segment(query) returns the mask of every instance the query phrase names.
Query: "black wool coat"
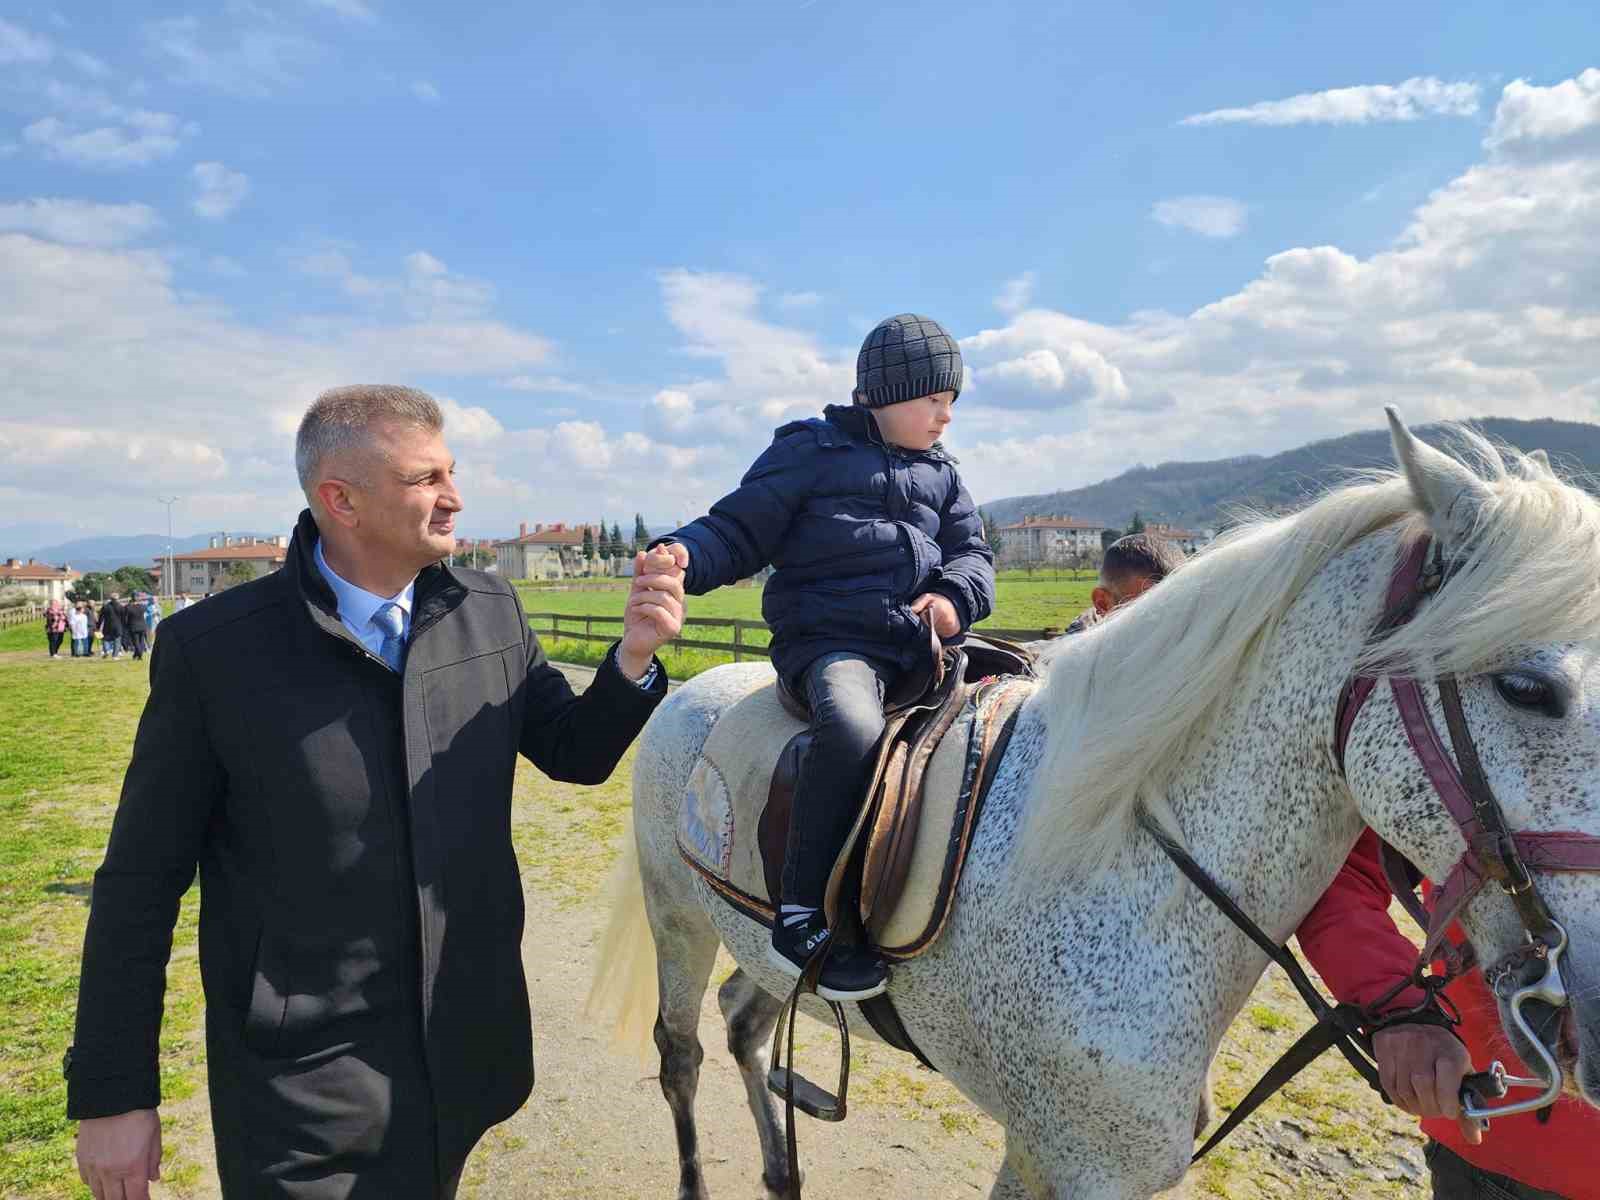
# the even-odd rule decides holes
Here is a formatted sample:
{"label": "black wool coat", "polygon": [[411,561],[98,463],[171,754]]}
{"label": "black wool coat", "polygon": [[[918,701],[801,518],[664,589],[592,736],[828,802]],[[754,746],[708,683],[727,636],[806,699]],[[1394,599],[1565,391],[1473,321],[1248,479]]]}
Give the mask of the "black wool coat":
{"label": "black wool coat", "polygon": [[123,631],[122,611],[120,604],[111,600],[103,602],[97,622],[98,628],[104,638],[121,638]]}
{"label": "black wool coat", "polygon": [[347,632],[312,554],[318,531],[303,513],[283,569],[176,613],[163,622],[151,669],[152,682],[103,865],[96,871],[80,981],[75,1044],[67,1058],[68,1116],[83,1119],[158,1105],[157,1050],[166,964],[180,897],[200,872],[200,964],[206,998],[207,1062],[219,1167],[225,1196],[325,1200],[430,1200],[445,1195],[478,1137],[521,1106],[533,1085],[530,1010],[520,950],[525,906],[509,828],[513,771],[519,750],[552,778],[585,784],[605,781],[666,690],[664,669],[648,692],[622,677],[611,656],[581,697],[547,661],[510,585],[491,575],[433,565],[417,576],[408,656],[398,676]]}

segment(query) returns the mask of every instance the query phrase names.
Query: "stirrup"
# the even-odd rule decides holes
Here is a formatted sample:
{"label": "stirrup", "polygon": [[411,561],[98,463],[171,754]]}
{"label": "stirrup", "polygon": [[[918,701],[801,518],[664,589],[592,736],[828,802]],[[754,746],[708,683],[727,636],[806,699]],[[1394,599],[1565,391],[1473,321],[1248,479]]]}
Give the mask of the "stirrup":
{"label": "stirrup", "polygon": [[792,1110],[797,1108],[816,1119],[831,1122],[843,1121],[846,1117],[850,1062],[850,1045],[848,1021],[841,1002],[823,998],[833,1014],[840,1037],[840,1068],[837,1094],[832,1094],[803,1077],[794,1067],[794,1027],[801,995],[815,992],[822,966],[833,943],[831,939],[806,963],[783,1008],[775,1028],[767,1082],[769,1090],[784,1100],[792,1122]]}
{"label": "stirrup", "polygon": [[801,1200],[801,1180],[798,1158],[795,1112],[797,1108],[818,1120],[840,1122],[846,1117],[850,1062],[849,1027],[842,1005],[835,1001],[825,1001],[832,1012],[840,1035],[841,1051],[840,1073],[837,1095],[832,1095],[802,1077],[793,1069],[794,1047],[794,1027],[801,995],[814,991],[823,961],[832,945],[832,938],[807,962],[782,1009],[775,1027],[767,1081],[769,1089],[783,1099],[785,1108],[785,1146],[790,1183],[784,1200]]}

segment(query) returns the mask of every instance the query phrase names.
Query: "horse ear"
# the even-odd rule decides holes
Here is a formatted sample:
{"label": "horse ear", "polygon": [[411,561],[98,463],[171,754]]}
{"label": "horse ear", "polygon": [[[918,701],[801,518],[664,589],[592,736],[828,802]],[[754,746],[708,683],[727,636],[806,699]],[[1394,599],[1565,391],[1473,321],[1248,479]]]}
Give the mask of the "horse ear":
{"label": "horse ear", "polygon": [[1385,410],[1389,423],[1395,457],[1405,474],[1418,507],[1429,520],[1434,534],[1447,552],[1460,548],[1471,537],[1481,508],[1493,493],[1480,478],[1456,459],[1417,439],[1404,424],[1396,408],[1388,405]]}
{"label": "horse ear", "polygon": [[1526,457],[1535,463],[1540,467],[1547,471],[1552,470],[1548,455],[1544,449],[1535,449],[1527,453]]}

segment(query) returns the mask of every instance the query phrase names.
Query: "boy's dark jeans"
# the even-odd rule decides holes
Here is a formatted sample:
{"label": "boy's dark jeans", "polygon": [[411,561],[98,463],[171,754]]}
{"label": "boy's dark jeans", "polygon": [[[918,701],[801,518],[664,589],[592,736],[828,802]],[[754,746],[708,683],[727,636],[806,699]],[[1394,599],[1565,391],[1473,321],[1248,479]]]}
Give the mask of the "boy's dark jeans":
{"label": "boy's dark jeans", "polygon": [[1432,1195],[1435,1200],[1564,1200],[1559,1194],[1517,1182],[1510,1178],[1483,1170],[1466,1161],[1438,1142],[1430,1141],[1425,1151],[1425,1157],[1432,1175]]}
{"label": "boy's dark jeans", "polygon": [[786,851],[781,902],[822,908],[828,878],[857,813],[862,791],[884,728],[883,699],[895,676],[891,667],[858,655],[838,651],[819,658],[804,671],[800,690],[810,709],[812,740],[797,780]]}

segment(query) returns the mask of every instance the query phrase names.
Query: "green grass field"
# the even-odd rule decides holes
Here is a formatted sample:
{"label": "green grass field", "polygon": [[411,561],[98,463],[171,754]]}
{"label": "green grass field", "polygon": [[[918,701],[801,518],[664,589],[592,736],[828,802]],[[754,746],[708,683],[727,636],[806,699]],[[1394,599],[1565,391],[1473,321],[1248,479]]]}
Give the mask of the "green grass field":
{"label": "green grass field", "polygon": [[[1060,632],[1089,602],[1094,580],[1088,576],[1074,580],[1064,574],[1058,579],[1041,572],[1029,579],[1020,573],[1007,573],[998,580],[996,613],[977,627]],[[627,592],[627,582],[617,581],[603,591],[592,588],[565,590],[549,585],[518,585],[523,604],[529,614],[551,613],[575,617],[612,618],[610,622],[596,621],[591,628],[594,635],[616,636]],[[695,619],[760,621],[761,588],[742,585],[723,588],[689,600],[686,614]],[[608,643],[550,636],[551,620],[532,618],[551,658],[590,665],[600,662]],[[687,648],[664,652],[662,660],[672,678],[685,679],[716,665],[733,661],[731,653]],[[693,640],[727,643],[733,639],[733,626],[690,626],[684,635]],[[744,643],[756,648],[767,645],[767,632],[746,630],[741,635]],[[562,621],[562,630],[581,631],[577,623]]]}
{"label": "green grass field", "polygon": [[[42,628],[30,625],[0,631],[0,947],[0,1196],[22,1200],[56,1200],[88,1196],[76,1177],[60,1062],[71,1035],[80,949],[93,871],[100,861],[149,680],[144,663],[46,660]],[[1381,1107],[1337,1056],[1330,1055],[1300,1078],[1192,1176],[1194,1192],[1225,1197],[1294,1200],[1414,1196],[1419,1133],[1404,1113]],[[592,790],[553,784],[526,766],[517,775],[513,835],[528,886],[588,904],[613,857],[629,804],[626,762],[609,784]],[[195,958],[196,894],[186,897],[175,939],[162,1037],[165,1195],[200,1195],[200,1152],[209,1137],[203,1106],[202,998]],[[1283,976],[1274,971],[1259,985],[1218,1051],[1215,1094],[1223,1111],[1242,1097],[1256,1077],[1309,1023]],[[1075,612],[1082,600],[1023,581],[1002,582],[1002,606],[1031,602],[1055,612]],[[933,1082],[909,1065],[904,1073],[906,1094],[878,1099],[915,1108]],[[732,616],[759,596],[754,589],[733,589],[705,598]],[[687,650],[669,671],[682,678],[711,663]],[[968,1136],[965,1108],[939,1112],[953,1137]],[[608,595],[544,592],[540,600],[616,600]],[[572,644],[552,643],[552,656],[572,660]]]}

